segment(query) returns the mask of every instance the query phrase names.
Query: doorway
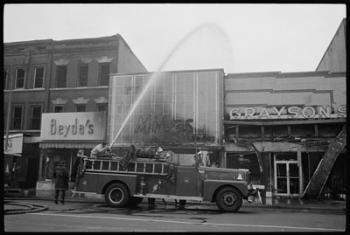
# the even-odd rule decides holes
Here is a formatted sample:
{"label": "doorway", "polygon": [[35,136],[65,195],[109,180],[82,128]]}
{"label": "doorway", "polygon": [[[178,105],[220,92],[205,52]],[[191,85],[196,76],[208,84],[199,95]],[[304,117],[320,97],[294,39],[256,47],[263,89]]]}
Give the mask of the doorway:
{"label": "doorway", "polygon": [[274,159],[274,171],[275,177],[274,175],[275,194],[279,196],[299,196],[301,192],[300,189],[301,189],[300,185],[301,183],[299,162],[297,158],[297,153],[281,153],[279,154],[275,154]]}

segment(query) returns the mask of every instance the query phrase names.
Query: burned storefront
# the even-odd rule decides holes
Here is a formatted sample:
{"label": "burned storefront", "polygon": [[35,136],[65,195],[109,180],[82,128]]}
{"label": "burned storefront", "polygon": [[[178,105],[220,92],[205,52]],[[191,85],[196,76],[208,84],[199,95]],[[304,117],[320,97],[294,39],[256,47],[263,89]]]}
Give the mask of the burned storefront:
{"label": "burned storefront", "polygon": [[345,73],[313,72],[285,73],[275,72],[257,73],[228,74],[225,78],[225,133],[226,167],[231,168],[241,167],[251,169],[255,184],[265,191],[267,198],[282,196],[293,197],[335,197],[342,198],[345,194],[345,156],[346,134],[345,130],[346,118],[346,96]]}

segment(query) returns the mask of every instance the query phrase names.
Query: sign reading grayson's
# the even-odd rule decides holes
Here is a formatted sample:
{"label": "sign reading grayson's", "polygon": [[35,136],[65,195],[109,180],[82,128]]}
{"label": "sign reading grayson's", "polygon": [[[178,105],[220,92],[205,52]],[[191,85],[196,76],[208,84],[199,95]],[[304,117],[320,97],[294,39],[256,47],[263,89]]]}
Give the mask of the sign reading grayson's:
{"label": "sign reading grayson's", "polygon": [[269,107],[241,107],[233,108],[229,111],[229,115],[231,120],[240,119],[314,119],[337,118],[346,118],[346,105],[342,105],[337,107],[333,108],[329,106],[303,106],[305,107],[297,106],[285,106],[277,107],[273,106]]}
{"label": "sign reading grayson's", "polygon": [[105,112],[76,112],[72,113],[46,113],[42,114],[41,129],[41,136],[42,140],[104,140],[106,131],[106,116]]}

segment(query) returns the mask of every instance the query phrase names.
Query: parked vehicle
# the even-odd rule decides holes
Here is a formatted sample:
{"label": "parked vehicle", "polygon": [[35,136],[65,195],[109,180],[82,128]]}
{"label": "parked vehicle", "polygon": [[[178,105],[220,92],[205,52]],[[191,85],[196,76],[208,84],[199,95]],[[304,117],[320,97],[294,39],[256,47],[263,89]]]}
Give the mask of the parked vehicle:
{"label": "parked vehicle", "polygon": [[105,200],[108,205],[115,207],[135,206],[141,202],[143,198],[151,198],[166,199],[216,202],[217,207],[223,211],[235,212],[239,210],[242,205],[243,199],[250,201],[254,200],[256,193],[250,181],[250,171],[246,169],[229,169],[223,168],[198,166],[193,159],[192,163],[188,161],[184,164],[180,161],[179,155],[175,155],[169,160],[165,160],[145,158],[138,158],[129,162],[126,168],[120,162],[122,158],[118,157],[99,159],[85,159],[83,171],[77,191],[101,194],[104,194]]}

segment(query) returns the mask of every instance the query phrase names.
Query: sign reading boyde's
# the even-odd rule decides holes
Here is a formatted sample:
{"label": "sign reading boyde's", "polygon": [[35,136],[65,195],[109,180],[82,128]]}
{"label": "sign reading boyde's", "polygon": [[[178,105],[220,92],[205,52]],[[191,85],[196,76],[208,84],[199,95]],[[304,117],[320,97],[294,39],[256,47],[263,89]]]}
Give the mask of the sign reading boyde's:
{"label": "sign reading boyde's", "polygon": [[105,112],[75,112],[73,113],[46,113],[42,114],[41,129],[41,139],[45,141],[46,140],[104,140],[106,131],[106,116]]}
{"label": "sign reading boyde's", "polygon": [[245,119],[314,119],[337,118],[342,118],[346,117],[346,105],[342,105],[335,108],[328,106],[288,106],[274,107],[276,106],[268,107],[242,107],[232,108],[229,113],[230,120]]}

